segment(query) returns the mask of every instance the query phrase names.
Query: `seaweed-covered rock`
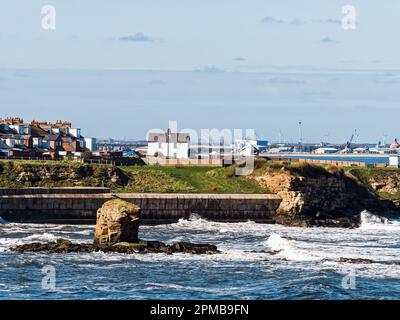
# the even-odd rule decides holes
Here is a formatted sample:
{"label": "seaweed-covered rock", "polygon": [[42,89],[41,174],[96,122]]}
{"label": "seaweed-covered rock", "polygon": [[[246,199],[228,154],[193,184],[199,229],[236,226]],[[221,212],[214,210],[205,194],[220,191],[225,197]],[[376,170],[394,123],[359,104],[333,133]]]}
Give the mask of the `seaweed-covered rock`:
{"label": "seaweed-covered rock", "polygon": [[43,243],[33,243],[21,245],[11,248],[11,251],[22,253],[32,252],[47,253],[81,253],[100,252],[133,254],[144,253],[163,253],[167,254],[180,253],[203,254],[213,254],[219,252],[216,246],[207,244],[196,244],[184,242],[174,243],[170,245],[157,241],[148,241],[142,240],[136,243],[121,242],[113,245],[104,245],[81,243],[73,243],[68,240],[60,239],[55,242]]}

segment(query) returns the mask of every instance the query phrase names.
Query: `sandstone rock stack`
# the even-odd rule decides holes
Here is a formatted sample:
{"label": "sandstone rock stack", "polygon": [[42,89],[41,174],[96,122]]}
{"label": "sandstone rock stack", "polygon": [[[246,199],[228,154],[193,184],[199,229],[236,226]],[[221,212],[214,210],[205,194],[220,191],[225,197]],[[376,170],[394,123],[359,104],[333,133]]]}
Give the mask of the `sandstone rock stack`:
{"label": "sandstone rock stack", "polygon": [[140,215],[140,209],[137,205],[118,199],[114,199],[109,201],[108,201],[98,210],[97,215],[96,228],[95,232],[94,243],[101,246],[109,246],[121,242],[135,243],[139,241],[138,234]]}

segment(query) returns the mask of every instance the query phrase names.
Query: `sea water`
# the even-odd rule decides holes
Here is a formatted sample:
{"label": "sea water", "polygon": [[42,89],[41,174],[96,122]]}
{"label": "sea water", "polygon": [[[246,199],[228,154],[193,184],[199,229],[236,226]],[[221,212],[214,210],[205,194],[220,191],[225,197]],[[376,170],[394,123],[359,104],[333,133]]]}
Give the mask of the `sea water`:
{"label": "sea water", "polygon": [[[209,255],[174,254],[139,254],[135,255],[102,253],[47,254],[29,253],[22,254],[10,252],[10,247],[31,242],[46,242],[64,238],[77,242],[92,242],[94,226],[15,224],[0,220],[0,299],[400,299],[400,221],[379,218],[363,211],[361,228],[353,229],[325,228],[291,228],[278,225],[258,224],[250,221],[242,223],[220,223],[208,221],[197,217],[168,225],[140,226],[140,237],[149,240],[160,240],[168,243],[179,241],[215,244],[221,250],[221,254]],[[49,266],[54,272],[54,287],[50,288],[42,284]]]}

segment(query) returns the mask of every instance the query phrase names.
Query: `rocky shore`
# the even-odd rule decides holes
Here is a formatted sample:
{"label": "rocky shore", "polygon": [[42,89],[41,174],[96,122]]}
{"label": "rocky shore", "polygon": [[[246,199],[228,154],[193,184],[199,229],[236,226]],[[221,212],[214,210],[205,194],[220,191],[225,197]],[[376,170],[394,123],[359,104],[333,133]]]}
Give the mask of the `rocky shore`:
{"label": "rocky shore", "polygon": [[280,196],[282,200],[273,219],[280,224],[303,227],[312,226],[353,228],[360,226],[360,213],[365,210],[377,215],[389,215],[395,213],[398,209],[393,202],[381,198],[368,186],[351,174],[337,167],[325,167],[303,163],[297,165],[293,164],[277,163],[273,170],[265,170],[262,174],[250,177],[266,188],[271,192]]}

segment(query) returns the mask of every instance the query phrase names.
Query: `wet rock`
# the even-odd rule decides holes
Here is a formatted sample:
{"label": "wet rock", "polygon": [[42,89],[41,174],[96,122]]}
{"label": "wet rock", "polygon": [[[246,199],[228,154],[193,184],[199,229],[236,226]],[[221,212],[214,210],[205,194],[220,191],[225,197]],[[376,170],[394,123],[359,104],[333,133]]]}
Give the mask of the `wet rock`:
{"label": "wet rock", "polygon": [[161,253],[168,254],[179,253],[202,254],[214,254],[219,252],[216,246],[207,244],[196,244],[184,242],[181,242],[168,245],[158,241],[145,241],[143,240],[137,243],[122,242],[111,245],[104,245],[81,243],[73,243],[68,240],[59,239],[55,242],[43,243],[33,243],[21,245],[11,248],[11,251],[22,253],[32,252],[49,253],[86,253],[95,252],[118,253],[132,254],[147,253]]}
{"label": "wet rock", "polygon": [[139,241],[138,237],[138,233],[140,217],[140,208],[134,204],[118,199],[114,199],[109,201],[108,201],[98,210],[97,215],[94,243],[98,245],[105,246],[113,245],[117,243],[125,242],[130,243],[135,243]]}
{"label": "wet rock", "polygon": [[268,253],[271,255],[276,255],[282,252],[284,250],[275,250]]}
{"label": "wet rock", "polygon": [[56,242],[58,244],[62,244],[69,245],[73,243],[69,240],[63,239],[57,239]]}
{"label": "wet rock", "polygon": [[358,264],[367,264],[374,263],[374,261],[369,259],[355,258],[347,258],[343,257],[339,259],[339,262],[351,263]]}
{"label": "wet rock", "polygon": [[186,242],[179,242],[171,245],[171,248],[173,252],[179,252],[197,254],[209,254],[214,253],[217,251],[217,247],[215,245],[205,244],[194,244]]}

